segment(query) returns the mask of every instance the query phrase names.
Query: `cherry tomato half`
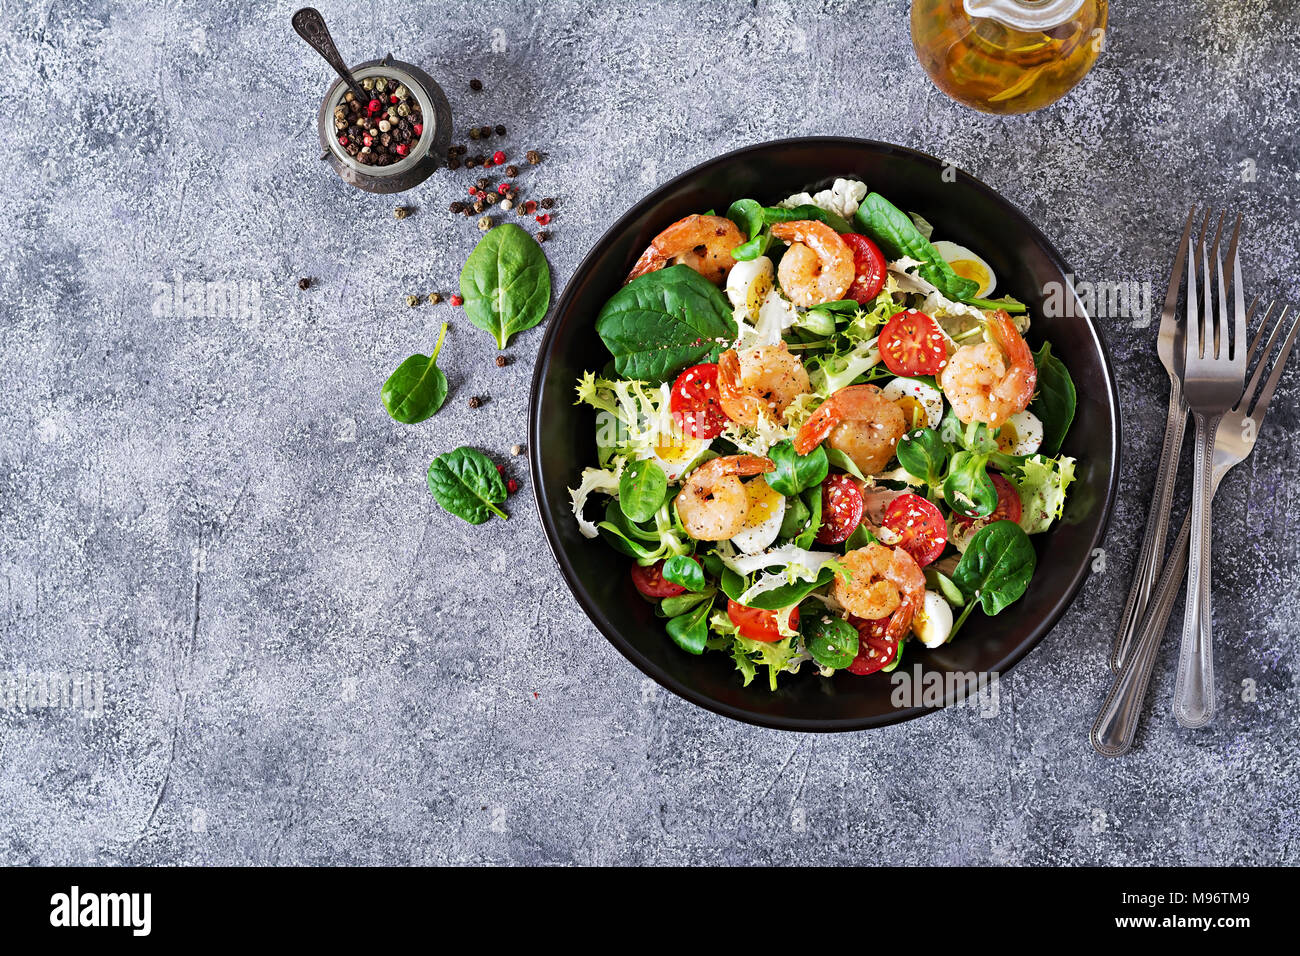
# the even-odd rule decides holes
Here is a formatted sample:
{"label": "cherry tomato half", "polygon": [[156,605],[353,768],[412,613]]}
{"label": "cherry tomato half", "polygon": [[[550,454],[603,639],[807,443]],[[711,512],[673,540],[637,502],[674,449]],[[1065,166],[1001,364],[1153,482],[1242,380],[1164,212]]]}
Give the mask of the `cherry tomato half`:
{"label": "cherry tomato half", "polygon": [[908,493],[900,496],[888,506],[881,525],[901,538],[897,545],[909,553],[920,567],[924,567],[938,558],[946,548],[948,533],[947,524],[939,508],[923,497]]}
{"label": "cherry tomato half", "polygon": [[925,313],[910,310],[897,313],[889,319],[879,337],[878,345],[882,359],[889,370],[897,375],[937,375],[947,365],[947,354],[943,335],[934,319]]}
{"label": "cherry tomato half", "polygon": [[788,615],[786,627],[790,630],[797,630],[799,621],[799,613],[797,605],[780,611],[765,610],[746,606],[728,599],[728,615],[739,631],[740,635],[751,640],[767,643],[777,642],[784,638],[778,627],[778,615]]}
{"label": "cherry tomato half", "polygon": [[1000,520],[1019,521],[1022,515],[1022,501],[1016,488],[1002,475],[989,471],[988,474],[997,492],[997,505],[991,514],[982,518],[974,518],[966,516],[954,510],[953,517],[957,522],[968,526],[976,521],[991,523]]}
{"label": "cherry tomato half", "polygon": [[657,599],[677,596],[686,593],[686,589],[663,579],[662,570],[665,562],[661,560],[649,566],[633,565],[631,569],[631,577],[634,584],[640,593],[648,598]]}
{"label": "cherry tomato half", "polygon": [[822,523],[815,537],[816,542],[824,544],[838,544],[847,540],[861,523],[864,510],[864,499],[861,491],[851,477],[841,472],[827,477],[822,484]]}
{"label": "cherry tomato half", "polygon": [[892,662],[898,652],[898,641],[886,635],[889,618],[867,620],[851,617],[848,619],[859,631],[859,651],[857,656],[847,669],[851,673],[862,676],[878,671]]}
{"label": "cherry tomato half", "polygon": [[730,419],[722,409],[717,381],[719,367],[711,362],[689,367],[677,377],[670,394],[670,408],[672,416],[688,438],[711,439],[721,434]]}
{"label": "cherry tomato half", "polygon": [[875,299],[883,287],[887,274],[887,267],[885,257],[877,245],[867,237],[859,234],[848,233],[840,235],[853,253],[855,264],[855,277],[845,296],[865,305]]}

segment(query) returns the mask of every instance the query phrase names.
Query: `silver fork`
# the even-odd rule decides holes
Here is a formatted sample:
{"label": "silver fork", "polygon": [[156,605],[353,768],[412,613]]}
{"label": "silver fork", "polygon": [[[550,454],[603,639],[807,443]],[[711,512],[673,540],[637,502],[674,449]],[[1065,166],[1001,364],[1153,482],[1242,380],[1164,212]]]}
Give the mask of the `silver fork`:
{"label": "silver fork", "polygon": [[[1177,307],[1183,272],[1190,264],[1187,259],[1190,237],[1196,213],[1194,206],[1188,216],[1175,256],[1158,333],[1157,353],[1170,378],[1170,393],[1165,434],[1159,461],[1152,505],[1150,510],[1134,576],[1110,658],[1111,671],[1118,674],[1131,648],[1138,625],[1141,621],[1157,578],[1169,524],[1172,499],[1188,411],[1182,392],[1181,380],[1184,345],[1182,324],[1178,320]],[[1205,226],[1200,234],[1203,243]]]}
{"label": "silver fork", "polygon": [[[1188,564],[1188,542],[1191,524],[1189,512],[1182,523],[1168,560],[1148,606],[1148,612],[1136,634],[1135,643],[1098,714],[1089,736],[1095,750],[1106,756],[1120,756],[1131,750],[1159,644]],[[1264,387],[1256,397],[1256,390],[1284,326],[1288,310],[1284,307],[1261,355],[1257,349],[1268,328],[1273,309],[1269,304],[1250,349],[1248,361],[1255,369],[1237,405],[1222,417],[1216,433],[1213,469],[1213,489],[1215,493],[1228,470],[1249,457],[1300,326],[1300,316],[1293,324]]]}
{"label": "silver fork", "polygon": [[[1211,721],[1215,708],[1211,591],[1212,474],[1215,439],[1220,419],[1243,391],[1246,365],[1246,317],[1238,254],[1238,243],[1241,218],[1237,217],[1228,254],[1233,295],[1230,307],[1225,286],[1224,264],[1218,251],[1225,218],[1219,216],[1212,250],[1199,243],[1203,287],[1203,315],[1197,315],[1197,270],[1189,269],[1183,391],[1195,422],[1190,549],[1186,608],[1173,708],[1176,720],[1186,728],[1201,728]],[[1211,283],[1217,284],[1218,313],[1216,323]],[[1213,281],[1210,269],[1211,251],[1216,266]]]}

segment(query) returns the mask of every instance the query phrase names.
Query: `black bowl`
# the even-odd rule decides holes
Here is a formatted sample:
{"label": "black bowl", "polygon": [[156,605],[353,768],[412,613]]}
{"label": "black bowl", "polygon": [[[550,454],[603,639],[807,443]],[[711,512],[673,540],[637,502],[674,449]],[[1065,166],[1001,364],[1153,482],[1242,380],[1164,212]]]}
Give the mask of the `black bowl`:
{"label": "black bowl", "polygon": [[[1029,305],[1033,319],[1028,338],[1035,349],[1046,339],[1070,370],[1078,391],[1077,414],[1062,451],[1080,461],[1063,520],[1047,533],[1034,536],[1039,566],[1025,596],[993,619],[974,613],[955,642],[930,651],[911,641],[900,669],[928,672],[1006,672],[1046,635],[1076,596],[1104,532],[1117,486],[1119,454],[1118,400],[1106,347],[1066,280],[1071,271],[1045,237],[1017,209],[984,184],[961,172],[949,183],[941,160],[906,148],[857,139],[815,138],[772,142],[738,150],[690,170],[648,195],[609,229],[579,267],[560,300],[543,341],[532,385],[529,452],[534,490],[545,533],[567,583],[589,617],[614,646],[647,675],[685,699],[722,715],[759,725],[801,731],[849,731],[884,725],[919,716],[930,708],[892,706],[890,678],[881,674],[860,677],[842,672],[825,680],[808,666],[797,675],[782,675],[778,692],[769,692],[763,673],[745,689],[728,654],[687,655],[671,642],[649,603],[639,598],[626,571],[629,561],[602,540],[582,537],[572,515],[567,487],[576,486],[582,468],[596,461],[594,412],[574,405],[574,384],[584,370],[600,371],[611,358],[593,328],[601,306],[620,286],[634,260],[658,231],[687,214],[726,207],[740,197],[775,202],[794,192],[822,187],[836,176],[855,176],[905,210],[917,212],[934,224],[937,235],[973,248],[991,264],[999,278],[998,294],[1012,294]],[[1067,290],[1070,306],[1060,318],[1044,314],[1044,302],[1051,288]],[[954,702],[951,681],[945,681],[944,707]]]}

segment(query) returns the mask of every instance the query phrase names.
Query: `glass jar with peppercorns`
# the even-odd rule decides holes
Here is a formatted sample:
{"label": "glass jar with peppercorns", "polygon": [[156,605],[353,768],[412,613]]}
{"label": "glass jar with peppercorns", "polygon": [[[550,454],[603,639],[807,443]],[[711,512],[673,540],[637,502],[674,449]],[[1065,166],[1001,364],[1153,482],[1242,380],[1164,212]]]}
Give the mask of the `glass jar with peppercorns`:
{"label": "glass jar with peppercorns", "polygon": [[364,63],[351,71],[367,98],[364,102],[340,79],[333,84],[323,101],[317,123],[325,158],[345,182],[374,193],[391,193],[408,189],[424,181],[436,169],[450,144],[451,114],[447,98],[436,82],[419,68],[389,57]]}

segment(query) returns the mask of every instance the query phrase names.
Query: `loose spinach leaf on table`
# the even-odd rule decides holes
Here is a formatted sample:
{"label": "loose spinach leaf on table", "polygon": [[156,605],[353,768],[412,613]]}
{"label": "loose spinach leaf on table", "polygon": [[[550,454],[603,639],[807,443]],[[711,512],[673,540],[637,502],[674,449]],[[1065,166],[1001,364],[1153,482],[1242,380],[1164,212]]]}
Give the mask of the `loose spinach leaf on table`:
{"label": "loose spinach leaf on table", "polygon": [[995,615],[1022,596],[1027,588],[1036,566],[1036,553],[1025,531],[1012,521],[1002,520],[987,525],[972,538],[952,575],[952,580],[969,602],[977,601],[986,614]]}
{"label": "loose spinach leaf on table", "polygon": [[435,457],[427,472],[427,483],[430,491],[442,508],[472,524],[481,524],[494,515],[505,520],[508,516],[496,505],[507,498],[505,483],[493,462],[485,454],[471,447],[462,447]]}
{"label": "loose spinach leaf on table", "polygon": [[632,461],[624,469],[620,479],[618,501],[625,515],[634,522],[649,521],[663,504],[667,491],[667,478],[661,467],[651,459]]}
{"label": "loose spinach leaf on table", "polygon": [[605,304],[597,318],[596,331],[614,357],[614,366],[620,376],[658,383],[689,365],[699,362],[734,337],[735,323],[731,306],[722,291],[688,266],[677,265],[643,275],[629,282]]}
{"label": "loose spinach leaf on table", "polygon": [[385,382],[381,390],[381,400],[385,408],[393,419],[404,424],[414,424],[426,420],[439,410],[445,400],[448,389],[447,379],[436,363],[448,327],[447,323],[443,323],[432,355],[414,354],[404,360]]}
{"label": "loose spinach leaf on table", "polygon": [[1068,371],[1062,362],[1052,354],[1050,343],[1045,343],[1034,356],[1037,373],[1037,393],[1029,408],[1043,422],[1043,442],[1040,451],[1049,458],[1057,454],[1074,417],[1077,401],[1076,389]]}
{"label": "loose spinach leaf on table", "polygon": [[809,455],[799,455],[794,449],[792,440],[786,439],[770,447],[768,455],[775,465],[775,470],[764,475],[769,487],[785,496],[793,496],[815,485],[820,485],[828,474],[829,464],[826,451],[819,445]]}
{"label": "loose spinach leaf on table", "polygon": [[472,323],[493,335],[499,349],[503,349],[513,334],[536,326],[545,316],[550,301],[551,280],[549,267],[538,243],[518,225],[508,223],[495,227],[483,237],[469,256],[460,274],[460,290],[466,315]]}
{"label": "loose spinach leaf on table", "polygon": [[972,296],[979,290],[979,283],[959,276],[918,229],[911,218],[879,194],[873,192],[866,197],[855,214],[855,221],[862,231],[876,242],[890,262],[907,256],[921,263],[918,270],[921,277],[933,284],[947,298],[957,300]]}

